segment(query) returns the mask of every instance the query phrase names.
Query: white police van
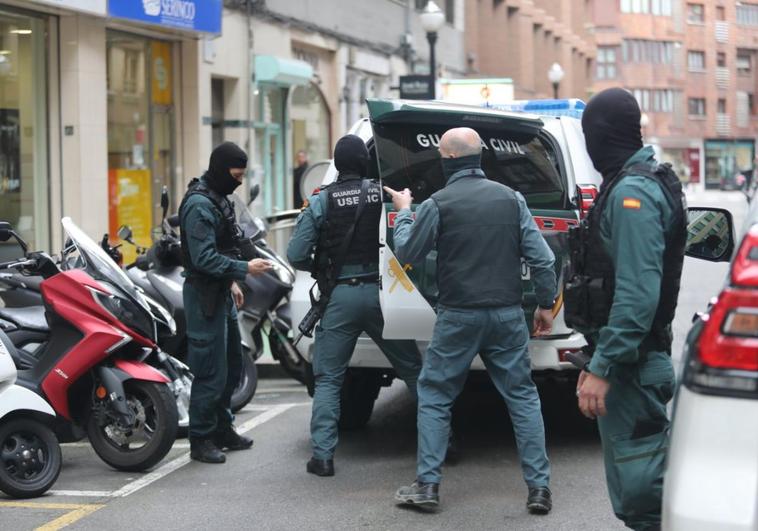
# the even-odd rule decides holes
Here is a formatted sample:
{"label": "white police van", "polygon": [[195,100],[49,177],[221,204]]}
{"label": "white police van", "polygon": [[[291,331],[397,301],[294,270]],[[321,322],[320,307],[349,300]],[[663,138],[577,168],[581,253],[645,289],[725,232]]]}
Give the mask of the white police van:
{"label": "white police van", "polygon": [[[369,176],[395,189],[410,188],[414,198],[414,208],[444,185],[437,147],[442,134],[450,128],[465,126],[477,130],[483,141],[482,164],[488,178],[504,183],[523,194],[538,225],[556,256],[556,272],[561,287],[566,273],[568,250],[567,234],[570,227],[577,224],[589,204],[582,197],[586,185],[598,185],[600,180],[587,155],[580,123],[576,116],[584,104],[566,100],[539,102],[514,103],[502,108],[486,108],[427,101],[369,100],[369,118],[360,121],[349,131],[365,140],[371,156]],[[424,264],[414,267],[399,262],[393,252],[392,233],[396,214],[389,199],[385,197],[380,225],[380,268],[381,304],[385,323],[383,337],[390,339],[415,339],[423,353],[431,337],[435,319],[434,307],[437,295],[435,253],[431,253]],[[359,428],[368,421],[381,386],[390,385],[394,375],[389,362],[369,337],[363,336],[358,341],[346,375],[343,391],[341,428]],[[564,358],[567,352],[579,350],[585,344],[583,336],[564,325],[562,299],[559,295],[554,309],[555,321],[551,336],[531,339],[529,350],[533,371],[576,377],[576,369]],[[309,291],[314,282],[308,273],[298,272],[291,300],[293,325],[297,326],[310,307]],[[524,264],[522,272],[525,317],[531,328],[536,301],[528,267]],[[313,339],[303,338],[297,348],[309,361],[313,357]],[[327,185],[337,177],[333,163],[321,183]],[[473,371],[485,371],[483,363],[478,357],[472,366]]]}

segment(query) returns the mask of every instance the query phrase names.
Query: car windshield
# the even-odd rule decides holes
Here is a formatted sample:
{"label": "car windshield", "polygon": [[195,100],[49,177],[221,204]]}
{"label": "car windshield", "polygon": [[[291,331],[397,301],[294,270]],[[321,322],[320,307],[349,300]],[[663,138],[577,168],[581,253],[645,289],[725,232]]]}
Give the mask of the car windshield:
{"label": "car windshield", "polygon": [[[126,295],[133,299],[145,308],[149,308],[134,284],[122,269],[109,257],[107,253],[73,222],[69,217],[62,219],[62,225],[73,246],[67,244],[64,252],[63,261],[65,269],[82,269],[95,279],[107,282],[122,290]],[[74,251],[78,252],[78,256],[74,256]]]}
{"label": "car windshield", "polygon": [[[553,209],[565,208],[567,199],[566,186],[558,165],[558,158],[552,147],[540,137],[499,128],[477,127],[476,128],[482,140],[482,168],[489,179],[506,185],[523,194],[530,208]],[[422,202],[445,185],[438,148],[440,138],[449,127],[437,125],[392,123],[388,124],[374,124],[374,134],[383,183],[398,190],[408,187],[413,195],[415,204]]]}

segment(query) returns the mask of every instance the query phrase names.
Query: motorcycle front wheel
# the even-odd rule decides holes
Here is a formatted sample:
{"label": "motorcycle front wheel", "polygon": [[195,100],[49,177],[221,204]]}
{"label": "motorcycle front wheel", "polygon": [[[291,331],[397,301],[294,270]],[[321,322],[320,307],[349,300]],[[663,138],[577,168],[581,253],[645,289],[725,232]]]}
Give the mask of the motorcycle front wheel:
{"label": "motorcycle front wheel", "polygon": [[128,471],[143,471],[152,467],[162,460],[170,450],[176,438],[178,423],[178,414],[175,398],[167,385],[158,383],[135,380],[129,380],[123,383],[127,403],[134,416],[134,422],[128,427],[119,425],[115,419],[115,412],[93,413],[87,422],[87,433],[94,450],[103,461],[117,470]]}
{"label": "motorcycle front wheel", "polygon": [[231,399],[231,409],[233,413],[236,413],[251,401],[254,396],[257,389],[258,377],[257,367],[254,360],[251,352],[247,351],[243,351],[242,358],[242,369],[239,381],[233,392]]}
{"label": "motorcycle front wheel", "polygon": [[16,418],[0,424],[0,490],[14,498],[28,498],[40,496],[52,487],[60,474],[62,460],[60,447],[57,438],[51,429],[37,420],[25,418]]}

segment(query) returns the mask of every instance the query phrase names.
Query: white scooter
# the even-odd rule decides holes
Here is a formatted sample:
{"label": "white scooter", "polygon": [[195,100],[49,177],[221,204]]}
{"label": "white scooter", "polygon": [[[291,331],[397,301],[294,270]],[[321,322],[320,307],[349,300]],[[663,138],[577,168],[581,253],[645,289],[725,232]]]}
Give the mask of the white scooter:
{"label": "white scooter", "polygon": [[56,418],[55,412],[45,400],[33,391],[16,384],[17,371],[10,351],[15,348],[6,335],[0,329],[0,491],[16,498],[27,498],[39,496],[49,490],[58,478],[62,462],[61,451],[57,438],[49,426]]}

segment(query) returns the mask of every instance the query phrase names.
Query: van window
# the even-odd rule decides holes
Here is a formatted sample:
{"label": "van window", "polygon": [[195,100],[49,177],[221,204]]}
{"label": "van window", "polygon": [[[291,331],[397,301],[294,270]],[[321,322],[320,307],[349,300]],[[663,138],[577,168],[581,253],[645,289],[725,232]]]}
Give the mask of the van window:
{"label": "van window", "polygon": [[[562,177],[554,149],[539,137],[497,128],[475,127],[482,139],[482,167],[488,178],[506,185],[523,194],[530,208],[545,209],[563,209],[567,206],[566,179]],[[449,127],[434,125],[393,123],[389,124],[374,124],[374,139],[378,155],[379,168],[383,184],[399,190],[407,187],[411,190],[415,203],[421,203],[444,186],[445,182],[442,172],[438,147],[440,138]]]}

